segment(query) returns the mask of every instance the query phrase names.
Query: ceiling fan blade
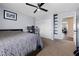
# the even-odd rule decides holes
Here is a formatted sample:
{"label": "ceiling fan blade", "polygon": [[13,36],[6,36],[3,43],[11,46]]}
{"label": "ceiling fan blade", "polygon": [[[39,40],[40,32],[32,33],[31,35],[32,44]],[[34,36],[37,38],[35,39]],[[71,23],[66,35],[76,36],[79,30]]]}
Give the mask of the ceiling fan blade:
{"label": "ceiling fan blade", "polygon": [[37,6],[27,3],[25,4],[33,7],[36,7],[37,9]]}
{"label": "ceiling fan blade", "polygon": [[46,12],[49,11],[43,8],[40,8],[40,10],[42,10]]}
{"label": "ceiling fan blade", "polygon": [[44,5],[46,3],[42,3],[38,6],[40,7]]}
{"label": "ceiling fan blade", "polygon": [[36,13],[37,9],[33,12]]}
{"label": "ceiling fan blade", "polygon": [[37,3],[38,7],[40,6],[40,3]]}

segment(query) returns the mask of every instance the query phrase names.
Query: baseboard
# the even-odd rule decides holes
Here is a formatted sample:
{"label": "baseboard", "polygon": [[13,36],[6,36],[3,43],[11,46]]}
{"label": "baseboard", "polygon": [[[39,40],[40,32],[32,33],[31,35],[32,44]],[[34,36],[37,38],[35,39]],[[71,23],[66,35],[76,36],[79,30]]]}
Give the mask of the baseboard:
{"label": "baseboard", "polygon": [[50,38],[42,37],[40,38],[44,39],[48,39]]}

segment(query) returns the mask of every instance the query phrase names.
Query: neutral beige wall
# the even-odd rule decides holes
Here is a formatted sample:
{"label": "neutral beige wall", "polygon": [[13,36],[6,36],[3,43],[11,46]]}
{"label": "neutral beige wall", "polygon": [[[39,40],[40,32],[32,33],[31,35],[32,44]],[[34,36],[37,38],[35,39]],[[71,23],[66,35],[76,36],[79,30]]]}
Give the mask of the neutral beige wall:
{"label": "neutral beige wall", "polygon": [[67,35],[68,37],[72,37],[73,39],[73,33],[74,35],[73,30],[73,17],[67,17],[68,29]]}

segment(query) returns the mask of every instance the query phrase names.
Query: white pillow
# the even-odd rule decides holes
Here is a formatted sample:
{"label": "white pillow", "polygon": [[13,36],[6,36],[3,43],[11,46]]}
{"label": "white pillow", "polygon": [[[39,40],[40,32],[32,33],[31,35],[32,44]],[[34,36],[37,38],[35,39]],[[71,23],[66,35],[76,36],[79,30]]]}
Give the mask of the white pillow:
{"label": "white pillow", "polygon": [[25,28],[27,27],[23,28],[23,32],[27,32],[27,28]]}

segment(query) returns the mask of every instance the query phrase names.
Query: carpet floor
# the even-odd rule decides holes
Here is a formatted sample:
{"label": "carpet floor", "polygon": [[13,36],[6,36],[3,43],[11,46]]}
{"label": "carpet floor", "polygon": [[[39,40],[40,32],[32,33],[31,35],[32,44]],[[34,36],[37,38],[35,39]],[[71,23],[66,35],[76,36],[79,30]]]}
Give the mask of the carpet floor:
{"label": "carpet floor", "polygon": [[37,55],[38,56],[74,56],[73,51],[74,53],[75,47],[75,46],[73,41],[65,40],[59,40],[57,39],[53,40],[47,39],[43,39],[44,47]]}

